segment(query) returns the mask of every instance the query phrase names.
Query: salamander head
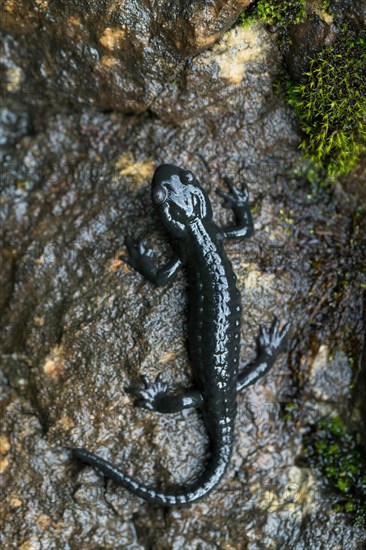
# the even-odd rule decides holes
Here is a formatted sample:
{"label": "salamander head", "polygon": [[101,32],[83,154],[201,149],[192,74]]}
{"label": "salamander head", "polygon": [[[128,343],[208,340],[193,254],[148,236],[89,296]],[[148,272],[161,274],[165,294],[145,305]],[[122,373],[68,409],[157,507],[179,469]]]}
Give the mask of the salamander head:
{"label": "salamander head", "polygon": [[212,220],[212,210],[210,202],[207,195],[203,189],[199,184],[193,173],[188,170],[184,170],[169,164],[163,164],[156,169],[152,181],[152,201],[157,207],[165,225],[172,234],[177,237],[184,236],[186,227],[196,220]]}

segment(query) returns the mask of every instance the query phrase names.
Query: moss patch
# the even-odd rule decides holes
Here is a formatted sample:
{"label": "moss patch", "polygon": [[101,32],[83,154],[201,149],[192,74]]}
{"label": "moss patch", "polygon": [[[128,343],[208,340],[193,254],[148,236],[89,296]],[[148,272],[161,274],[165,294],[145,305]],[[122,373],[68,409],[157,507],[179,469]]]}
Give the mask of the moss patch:
{"label": "moss patch", "polygon": [[[324,37],[319,37],[313,46],[304,45],[303,59],[309,60],[296,76],[297,81],[290,80],[290,76],[286,77],[285,93],[288,103],[294,108],[305,136],[301,146],[305,154],[329,179],[348,173],[353,169],[362,153],[366,151],[366,31],[352,30],[340,15],[334,22],[337,34],[332,44],[324,46]],[[239,24],[246,25],[257,19],[278,29],[278,47],[286,56],[293,46],[294,25],[298,25],[299,32],[313,25],[315,31],[319,16],[325,26],[331,23],[327,18],[332,11],[332,4],[327,0],[315,0],[311,2],[304,0],[259,0],[255,5],[244,12],[239,18]],[[301,51],[296,54],[301,57]]]}
{"label": "moss patch", "polygon": [[257,6],[257,10],[258,18],[268,24],[274,25],[285,26],[296,24],[304,20],[306,16],[305,4],[305,0],[285,0],[281,2],[277,2],[276,0],[260,0]]}
{"label": "moss patch", "polygon": [[287,100],[294,108],[306,137],[301,146],[306,155],[327,171],[328,176],[335,176],[347,173],[354,167],[361,153],[366,150],[366,33],[356,35],[346,30],[341,35],[336,44],[324,48],[310,60],[310,70],[304,74],[301,83],[289,83],[287,87]]}
{"label": "moss patch", "polygon": [[269,25],[275,25],[281,27],[285,27],[299,23],[306,18],[305,0],[284,0],[279,2],[278,0],[260,0],[252,10],[248,10],[240,15],[239,21],[242,25],[246,25],[254,19],[258,20],[258,19]]}
{"label": "moss patch", "polygon": [[347,431],[345,426],[338,416],[330,418],[323,418],[314,425],[311,432],[307,437],[305,441],[307,463],[314,467],[320,468],[322,472],[339,497],[334,507],[335,512],[349,512],[355,517],[357,522],[364,522],[366,518],[366,465],[361,448],[358,444],[355,436]]}

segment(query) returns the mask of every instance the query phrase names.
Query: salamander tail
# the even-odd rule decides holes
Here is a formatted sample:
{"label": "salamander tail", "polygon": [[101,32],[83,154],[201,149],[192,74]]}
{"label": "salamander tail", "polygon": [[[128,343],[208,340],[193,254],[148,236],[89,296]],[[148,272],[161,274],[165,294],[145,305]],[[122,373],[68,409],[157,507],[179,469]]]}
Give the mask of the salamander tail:
{"label": "salamander tail", "polygon": [[157,490],[136,481],[118,469],[111,463],[93,453],[81,448],[75,448],[71,450],[80,460],[96,468],[100,471],[107,477],[111,479],[134,494],[152,503],[159,504],[165,506],[184,506],[194,502],[204,497],[214,489],[224,474],[230,457],[214,453],[206,469],[197,481],[184,487],[181,487],[175,491],[166,491]]}

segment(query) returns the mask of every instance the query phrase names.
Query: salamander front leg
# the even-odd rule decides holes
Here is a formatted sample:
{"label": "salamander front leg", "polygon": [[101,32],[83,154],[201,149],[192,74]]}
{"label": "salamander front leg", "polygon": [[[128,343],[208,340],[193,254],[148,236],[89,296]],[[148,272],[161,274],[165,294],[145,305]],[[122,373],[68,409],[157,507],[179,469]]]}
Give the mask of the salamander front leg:
{"label": "salamander front leg", "polygon": [[199,407],[203,404],[203,398],[199,391],[195,390],[182,394],[174,395],[168,395],[169,388],[167,383],[162,380],[162,374],[160,373],[154,382],[150,382],[144,377],[142,378],[144,386],[144,388],[136,391],[130,392],[134,394],[136,398],[135,404],[136,406],[162,413],[176,413],[188,408]]}
{"label": "salamander front leg", "polygon": [[238,392],[251,385],[268,372],[274,363],[277,357],[284,349],[286,342],[286,336],[289,330],[290,326],[287,322],[281,329],[278,319],[275,319],[269,331],[262,326],[258,337],[258,354],[255,361],[246,365],[241,373],[239,373],[237,387]]}
{"label": "salamander front leg", "polygon": [[182,261],[178,256],[174,256],[171,261],[161,268],[157,268],[151,257],[152,255],[152,251],[145,248],[141,241],[136,243],[131,239],[127,238],[125,242],[129,255],[127,256],[121,255],[119,258],[132,267],[152,283],[157,285],[162,286],[173,280],[177,272],[182,265]]}
{"label": "salamander front leg", "polygon": [[246,185],[243,183],[243,189],[239,190],[232,182],[229,178],[224,178],[229,188],[229,192],[225,192],[219,189],[215,189],[217,194],[224,199],[223,207],[232,209],[235,215],[236,221],[236,225],[234,226],[222,229],[222,234],[225,238],[234,239],[248,238],[253,235],[254,230],[252,217],[249,204],[249,193]]}

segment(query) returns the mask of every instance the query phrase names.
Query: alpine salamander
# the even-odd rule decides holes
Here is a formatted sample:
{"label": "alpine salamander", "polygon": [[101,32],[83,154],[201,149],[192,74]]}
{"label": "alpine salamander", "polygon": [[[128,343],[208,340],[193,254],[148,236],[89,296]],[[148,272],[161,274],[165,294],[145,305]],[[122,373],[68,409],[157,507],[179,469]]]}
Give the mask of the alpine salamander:
{"label": "alpine salamander", "polygon": [[208,432],[210,444],[210,455],[204,472],[197,480],[175,489],[165,491],[151,488],[125,474],[112,464],[93,453],[81,448],[73,449],[74,454],[80,459],[98,469],[106,476],[138,496],[150,502],[166,506],[190,504],[204,497],[214,489],[223,477],[232,454],[237,393],[255,382],[269,370],[284,345],[288,325],[283,326],[275,319],[270,329],[260,328],[258,340],[258,352],[256,360],[248,364],[238,373],[240,341],[240,319],[241,315],[240,296],[235,283],[236,278],[223,248],[224,239],[240,239],[250,237],[253,232],[253,224],[249,206],[247,189],[239,190],[228,180],[229,192],[215,190],[224,200],[223,206],[233,210],[236,220],[235,225],[221,229],[212,221],[212,208],[208,197],[192,172],[165,163],[157,168],[152,179],[152,199],[171,238],[175,254],[168,264],[158,270],[151,257],[151,251],[145,249],[142,244],[127,240],[126,244],[129,254],[120,258],[155,285],[164,285],[171,281],[182,266],[186,268],[189,281],[190,302],[189,313],[189,353],[195,388],[185,394],[175,395],[168,393],[168,387],[159,374],[154,383],[144,382],[144,388],[136,392],[138,406],[163,413],[174,413],[190,407],[200,408]]}

